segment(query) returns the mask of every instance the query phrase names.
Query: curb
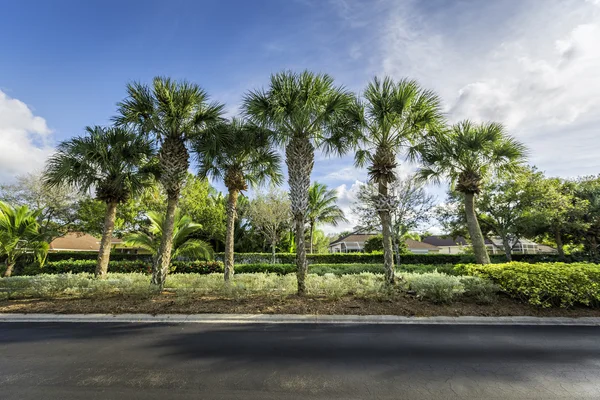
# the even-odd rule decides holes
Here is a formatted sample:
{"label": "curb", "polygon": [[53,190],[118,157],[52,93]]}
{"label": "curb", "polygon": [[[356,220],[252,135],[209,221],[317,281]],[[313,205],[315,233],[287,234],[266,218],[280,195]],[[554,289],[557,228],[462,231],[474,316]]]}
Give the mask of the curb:
{"label": "curb", "polygon": [[36,322],[107,323],[189,323],[212,324],[319,324],[342,325],[462,325],[547,326],[600,326],[600,318],[596,317],[568,318],[519,317],[472,317],[468,316],[456,317],[412,317],[381,315],[303,315],[281,314],[194,314],[190,315],[172,314],[155,315],[145,314],[22,314],[0,313],[0,322],[23,322],[32,323]]}

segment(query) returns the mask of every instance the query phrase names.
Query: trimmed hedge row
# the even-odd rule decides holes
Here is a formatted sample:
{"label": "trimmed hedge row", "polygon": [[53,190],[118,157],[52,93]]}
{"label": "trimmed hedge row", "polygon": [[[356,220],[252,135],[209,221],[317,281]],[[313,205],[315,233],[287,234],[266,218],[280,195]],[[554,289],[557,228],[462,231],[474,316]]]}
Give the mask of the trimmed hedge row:
{"label": "trimmed hedge row", "polygon": [[[96,266],[96,260],[61,260],[63,261],[48,262],[41,268],[30,266],[24,268],[22,275],[50,274],[71,273],[94,273]],[[192,273],[207,274],[215,272],[223,272],[223,263],[216,261],[195,261],[191,262],[177,261],[173,261],[171,268],[171,273]],[[130,273],[134,272],[145,273],[151,273],[152,268],[151,263],[142,261],[111,261],[109,263],[108,271],[118,273]]]}
{"label": "trimmed hedge row", "polygon": [[[98,257],[98,252],[82,251],[77,252],[71,251],[67,251],[63,252],[49,252],[47,256],[47,261],[50,262],[66,260],[96,260]],[[111,252],[110,257],[111,261],[142,261],[151,262],[152,256],[149,254],[129,254],[125,253]]]}
{"label": "trimmed hedge row", "polygon": [[575,305],[582,305],[596,307],[600,306],[600,265],[587,263],[541,263],[535,264],[519,262],[511,262],[513,263],[481,265],[475,264],[459,265],[455,268],[458,273],[487,278],[499,285],[501,289],[513,297],[531,304],[543,307],[550,307],[554,306],[567,307]]}

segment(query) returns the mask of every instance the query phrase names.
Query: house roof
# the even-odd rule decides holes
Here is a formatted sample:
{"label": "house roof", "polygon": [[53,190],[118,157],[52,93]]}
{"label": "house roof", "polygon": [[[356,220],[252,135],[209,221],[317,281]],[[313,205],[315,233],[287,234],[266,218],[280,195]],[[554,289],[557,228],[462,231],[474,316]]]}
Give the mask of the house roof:
{"label": "house roof", "polygon": [[431,244],[418,241],[411,239],[406,239],[405,242],[409,250],[410,249],[438,250],[438,246],[432,245]]}
{"label": "house roof", "polygon": [[[99,251],[100,245],[100,239],[86,233],[78,232],[70,232],[63,236],[55,239],[50,244],[50,250],[59,251]],[[113,244],[121,243],[121,239],[113,238],[111,242]]]}
{"label": "house roof", "polygon": [[331,242],[329,246],[344,242],[345,243],[351,242],[353,243],[358,242],[363,243],[370,238],[374,236],[376,236],[376,234],[364,233],[359,233],[356,232],[349,234],[339,238],[335,241]]}
{"label": "house roof", "polygon": [[449,236],[429,236],[422,239],[422,242],[438,247],[441,246],[463,246],[468,244],[464,237],[460,236],[453,238]]}

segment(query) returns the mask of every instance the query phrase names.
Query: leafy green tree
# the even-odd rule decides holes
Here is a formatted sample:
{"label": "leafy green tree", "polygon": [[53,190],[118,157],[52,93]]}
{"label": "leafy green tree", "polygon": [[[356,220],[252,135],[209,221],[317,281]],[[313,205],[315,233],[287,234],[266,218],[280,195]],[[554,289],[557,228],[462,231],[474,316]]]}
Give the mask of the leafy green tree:
{"label": "leafy green tree", "polygon": [[361,140],[361,149],[356,154],[355,160],[358,167],[368,166],[369,179],[379,187],[375,208],[378,212],[381,221],[384,249],[384,263],[386,282],[394,283],[393,239],[391,214],[394,207],[395,198],[390,194],[390,186],[397,178],[396,174],[397,160],[403,150],[430,132],[439,129],[443,122],[440,100],[434,92],[420,88],[417,82],[404,79],[397,83],[387,76],[382,80],[375,78],[368,85],[364,93],[364,110],[359,117],[363,121],[364,131]]}
{"label": "leafy green tree", "polygon": [[423,162],[418,174],[424,180],[429,180],[435,183],[440,183],[441,179],[447,177],[451,180],[453,189],[463,194],[466,220],[477,262],[481,264],[488,264],[490,261],[475,209],[475,196],[480,193],[485,179],[495,174],[515,172],[524,163],[526,151],[525,146],[512,137],[506,134],[503,125],[496,123],[488,123],[476,125],[467,120],[454,125],[451,129],[424,140],[413,149],[413,156],[418,154]]}
{"label": "leafy green tree", "polygon": [[[392,236],[392,242],[397,262],[400,263],[401,248],[407,235],[421,225],[427,223],[433,214],[435,199],[425,191],[422,183],[413,176],[405,178],[398,178],[389,184],[388,189],[394,200],[389,210],[392,224],[391,230]],[[377,184],[369,183],[360,187],[352,209],[359,219],[359,229],[365,231],[382,231],[382,227],[378,209],[379,192]]]}
{"label": "leafy green tree", "polygon": [[270,245],[274,264],[275,260],[276,247],[282,236],[288,232],[290,221],[290,202],[286,193],[278,191],[272,190],[265,194],[258,193],[255,199],[251,201],[248,214],[250,222],[255,229],[263,235]]}
{"label": "leafy green tree", "polygon": [[151,87],[137,82],[132,83],[127,86],[128,97],[118,104],[119,116],[114,119],[117,124],[134,126],[143,134],[152,137],[158,148],[158,179],[167,193],[167,206],[163,228],[166,240],[161,241],[161,245],[153,266],[152,283],[162,288],[169,270],[173,231],[175,226],[175,216],[181,190],[188,172],[189,164],[189,154],[188,145],[209,126],[220,121],[224,105],[213,103],[209,105],[207,94],[198,85],[185,81],[178,82],[165,77],[155,77]]}
{"label": "leafy green tree", "polygon": [[0,256],[6,257],[5,263],[6,267],[3,277],[10,277],[18,259],[25,256],[33,255],[41,267],[45,259],[49,246],[40,230],[40,225],[37,221],[42,211],[32,211],[25,205],[15,208],[3,202],[0,202]]}
{"label": "leafy green tree", "polygon": [[310,254],[313,254],[314,234],[315,228],[320,224],[326,223],[335,226],[340,222],[347,222],[343,211],[337,205],[337,192],[333,189],[328,189],[326,185],[314,182],[309,189],[309,199],[308,204],[307,217],[309,228]]}
{"label": "leafy green tree", "polygon": [[194,144],[195,153],[204,155],[200,160],[199,175],[216,179],[222,179],[228,189],[227,202],[227,216],[224,265],[224,278],[227,283],[234,275],[234,246],[235,220],[237,216],[237,202],[240,194],[248,189],[248,185],[257,186],[262,184],[269,180],[275,184],[279,184],[282,178],[280,170],[280,157],[273,148],[272,143],[273,133],[250,123],[235,118],[228,122],[216,125],[208,129]]}
{"label": "leafy green tree", "polygon": [[[213,255],[213,249],[207,242],[193,237],[203,226],[194,222],[189,216],[181,215],[180,211],[176,209],[171,252],[171,258],[186,257],[197,259],[212,259]],[[140,232],[127,234],[123,239],[123,243],[129,246],[141,248],[148,251],[155,257],[156,257],[160,248],[160,244],[163,239],[164,214],[152,211],[147,214],[151,224],[147,232]]]}
{"label": "leafy green tree", "polygon": [[127,129],[114,127],[106,128],[96,126],[86,128],[87,136],[81,136],[60,143],[55,154],[48,159],[44,176],[44,182],[49,188],[64,185],[75,188],[84,194],[94,188],[97,199],[107,204],[96,272],[97,277],[106,277],[110,255],[111,243],[115,223],[117,206],[124,203],[141,191],[149,183],[151,173],[147,169],[153,153],[151,144],[143,137]]}
{"label": "leafy green tree", "polygon": [[319,148],[326,154],[344,154],[354,147],[358,120],[354,119],[351,112],[356,106],[355,97],[343,88],[334,86],[333,78],[324,74],[315,74],[308,71],[297,73],[286,71],[271,76],[269,90],[257,90],[249,92],[244,99],[244,111],[251,121],[260,126],[276,131],[276,141],[285,147],[292,215],[294,220],[296,247],[296,259],[298,286],[298,294],[303,295],[306,289],[305,282],[307,267],[305,240],[305,228],[309,197],[310,177],[313,169],[315,148]]}
{"label": "leafy green tree", "polygon": [[598,176],[586,176],[580,178],[574,182],[575,186],[574,195],[581,201],[585,201],[585,210],[582,214],[582,222],[586,225],[581,227],[577,232],[577,238],[579,242],[583,243],[589,254],[595,257],[599,257],[600,235],[600,175]]}
{"label": "leafy green tree", "polygon": [[62,186],[49,187],[43,184],[43,177],[41,173],[35,173],[18,176],[15,183],[0,185],[0,200],[15,206],[21,206],[25,205],[30,209],[39,211],[38,221],[40,225],[40,230],[50,242],[54,238],[62,235],[71,230],[76,221],[79,202],[89,198],[70,188]]}

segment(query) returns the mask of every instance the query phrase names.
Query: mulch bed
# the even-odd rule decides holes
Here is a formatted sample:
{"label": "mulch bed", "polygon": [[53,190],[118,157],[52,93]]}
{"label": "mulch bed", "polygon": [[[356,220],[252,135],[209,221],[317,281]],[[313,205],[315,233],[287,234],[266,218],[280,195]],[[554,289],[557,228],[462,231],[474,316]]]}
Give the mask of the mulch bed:
{"label": "mulch bed", "polygon": [[376,315],[425,316],[528,316],[551,317],[600,317],[600,310],[581,307],[566,309],[557,308],[543,309],[519,302],[507,297],[501,297],[492,305],[482,305],[465,302],[456,302],[448,305],[436,304],[421,300],[409,295],[398,297],[390,301],[357,299],[350,296],[335,300],[314,297],[302,298],[291,296],[284,298],[257,297],[238,299],[228,299],[209,297],[183,297],[162,295],[146,299],[124,296],[96,299],[54,299],[48,300],[36,299],[0,301],[0,313],[58,313],[62,314],[83,313],[105,313],[188,314],[216,313],[261,314],[301,314]]}

